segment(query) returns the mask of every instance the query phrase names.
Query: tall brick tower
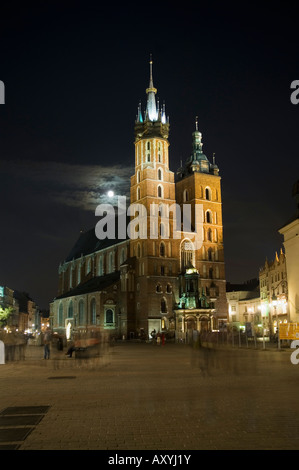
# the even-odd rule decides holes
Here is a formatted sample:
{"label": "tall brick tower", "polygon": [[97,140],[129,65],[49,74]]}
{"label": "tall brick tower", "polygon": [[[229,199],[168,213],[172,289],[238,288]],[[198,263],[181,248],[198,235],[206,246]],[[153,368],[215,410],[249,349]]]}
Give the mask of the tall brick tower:
{"label": "tall brick tower", "polygon": [[[190,157],[176,175],[169,169],[169,121],[165,112],[165,104],[161,108],[156,99],[157,89],[153,85],[152,60],[150,60],[150,73],[146,109],[143,115],[140,103],[135,123],[135,172],[131,179],[131,206],[135,205],[136,212],[131,213],[133,224],[130,240],[130,257],[135,260],[135,308],[136,330],[143,329],[147,335],[153,330],[160,331],[168,331],[176,329],[176,335],[191,334],[192,330],[217,329],[227,318],[226,288],[224,264],[221,189],[219,171],[214,159],[212,164],[203,152],[202,136],[198,129],[198,124],[196,119],[196,128],[192,135],[192,152]],[[184,226],[186,205],[190,209],[189,226]],[[194,233],[198,234],[197,243]],[[180,209],[178,214],[175,208]]]}
{"label": "tall brick tower", "polygon": [[[198,204],[201,209],[202,235],[202,246],[188,255],[192,262],[193,270],[184,265],[184,258],[182,258],[185,246],[181,245],[180,285],[179,289],[180,305],[184,302],[185,307],[201,308],[196,315],[196,322],[191,321],[190,311],[184,314],[185,320],[195,328],[199,330],[203,327],[210,329],[217,328],[227,321],[227,306],[223,238],[221,183],[220,174],[213,155],[212,164],[203,152],[202,134],[198,129],[198,122],[196,117],[195,130],[192,135],[192,151],[190,156],[177,172],[176,185],[176,201],[181,206],[187,203],[191,205],[191,225],[195,227],[195,208]],[[189,280],[190,274],[197,275],[197,280],[193,283],[196,293],[190,292]],[[206,312],[202,309],[206,306]]]}
{"label": "tall brick tower", "polygon": [[[173,219],[172,214],[168,214],[168,208],[175,203],[175,188],[174,173],[169,170],[168,140],[169,132],[169,120],[166,116],[164,103],[162,108],[156,100],[156,89],[153,84],[152,61],[150,59],[150,73],[149,86],[146,90],[148,102],[143,116],[140,103],[135,124],[135,173],[131,178],[131,204],[140,204],[146,209],[145,233],[139,233],[140,237],[130,240],[130,253],[132,257],[136,257],[136,291],[135,289],[137,327],[142,328],[149,333],[153,330],[160,331],[169,327],[169,318],[172,314],[173,298],[178,268],[178,256],[179,242],[171,240]],[[135,229],[142,231],[140,225]]]}

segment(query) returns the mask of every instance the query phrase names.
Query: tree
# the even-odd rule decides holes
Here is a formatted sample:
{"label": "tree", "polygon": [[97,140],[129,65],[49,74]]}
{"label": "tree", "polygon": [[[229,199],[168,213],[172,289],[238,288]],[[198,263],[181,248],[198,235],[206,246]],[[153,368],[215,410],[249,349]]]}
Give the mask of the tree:
{"label": "tree", "polygon": [[0,327],[2,327],[6,325],[9,317],[12,313],[13,311],[13,307],[10,307],[4,308],[0,306]]}

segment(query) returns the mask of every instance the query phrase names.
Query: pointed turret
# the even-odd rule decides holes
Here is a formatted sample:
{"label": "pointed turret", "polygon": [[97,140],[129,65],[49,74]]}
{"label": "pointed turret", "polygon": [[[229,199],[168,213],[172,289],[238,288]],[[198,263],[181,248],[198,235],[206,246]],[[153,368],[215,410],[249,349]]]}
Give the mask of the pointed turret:
{"label": "pointed turret", "polygon": [[137,114],[136,123],[143,123],[143,120],[141,108],[141,102],[139,102],[138,110]]}

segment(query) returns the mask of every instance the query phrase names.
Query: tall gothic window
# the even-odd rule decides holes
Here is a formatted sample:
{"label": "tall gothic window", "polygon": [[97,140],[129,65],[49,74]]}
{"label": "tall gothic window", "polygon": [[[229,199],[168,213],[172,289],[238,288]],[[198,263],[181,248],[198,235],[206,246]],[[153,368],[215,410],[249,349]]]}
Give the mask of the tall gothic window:
{"label": "tall gothic window", "polygon": [[147,162],[150,162],[151,161],[151,157],[150,152],[151,146],[150,142],[147,142],[146,149],[146,158]]}
{"label": "tall gothic window", "polygon": [[96,302],[94,298],[91,300],[90,309],[90,321],[92,325],[95,325],[96,323]]}
{"label": "tall gothic window", "polygon": [[71,300],[68,307],[68,316],[69,318],[73,318],[73,303]]}
{"label": "tall gothic window", "polygon": [[161,147],[161,143],[159,141],[158,144],[158,160],[160,164],[162,161]]}
{"label": "tall gothic window", "polygon": [[81,299],[79,302],[79,325],[84,325],[84,301]]}
{"label": "tall gothic window", "polygon": [[63,305],[61,302],[59,306],[58,317],[58,326],[63,326]]}

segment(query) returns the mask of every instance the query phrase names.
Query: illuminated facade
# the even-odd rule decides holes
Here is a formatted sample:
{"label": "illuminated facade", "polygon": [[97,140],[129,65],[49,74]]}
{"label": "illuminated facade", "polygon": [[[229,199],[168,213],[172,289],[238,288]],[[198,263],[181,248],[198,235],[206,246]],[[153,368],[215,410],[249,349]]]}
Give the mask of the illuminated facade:
{"label": "illuminated facade", "polygon": [[[59,268],[59,291],[51,306],[52,328],[69,331],[75,328],[84,331],[96,329],[121,337],[150,336],[152,331],[164,331],[174,336],[184,337],[193,330],[216,329],[227,321],[227,308],[223,243],[222,206],[219,170],[214,161],[210,162],[202,150],[202,138],[197,121],[192,137],[192,154],[175,174],[169,167],[169,121],[165,111],[165,104],[161,108],[156,99],[156,89],[153,84],[152,65],[150,60],[150,76],[145,114],[139,105],[135,125],[135,171],[131,178],[130,191],[131,206],[138,203],[145,211],[145,218],[142,227],[136,223],[134,236],[128,236],[126,240],[100,240],[96,238],[94,229],[81,235],[77,243],[65,261]],[[189,226],[182,225],[185,204],[190,207]],[[194,239],[194,229],[197,230],[199,243]],[[200,225],[196,219],[197,207],[199,215]],[[131,213],[131,222],[135,220]]]}
{"label": "illuminated facade", "polygon": [[290,316],[289,321],[295,323],[299,323],[299,285],[298,281],[299,277],[299,180],[294,184],[292,193],[296,206],[296,212],[293,218],[278,231],[284,238],[284,244],[288,277],[288,296],[289,312]]}
{"label": "illuminated facade", "polygon": [[276,333],[279,323],[287,322],[289,317],[288,304],[288,285],[286,263],[286,257],[281,249],[279,256],[276,252],[274,260],[270,262],[266,259],[264,266],[260,269],[259,276],[260,288],[261,306],[261,310],[264,326],[267,333],[272,334]]}

